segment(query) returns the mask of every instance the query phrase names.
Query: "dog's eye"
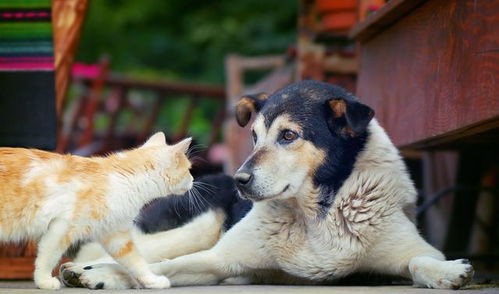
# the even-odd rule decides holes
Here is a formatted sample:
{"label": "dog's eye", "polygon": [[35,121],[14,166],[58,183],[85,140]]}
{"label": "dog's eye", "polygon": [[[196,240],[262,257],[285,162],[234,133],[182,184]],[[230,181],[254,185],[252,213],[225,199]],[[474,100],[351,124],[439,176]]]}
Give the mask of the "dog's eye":
{"label": "dog's eye", "polygon": [[254,130],[252,130],[252,134],[253,142],[255,145],[257,141],[257,136]]}
{"label": "dog's eye", "polygon": [[298,134],[296,132],[289,130],[284,130],[281,132],[280,141],[283,143],[289,143],[297,139],[298,138]]}

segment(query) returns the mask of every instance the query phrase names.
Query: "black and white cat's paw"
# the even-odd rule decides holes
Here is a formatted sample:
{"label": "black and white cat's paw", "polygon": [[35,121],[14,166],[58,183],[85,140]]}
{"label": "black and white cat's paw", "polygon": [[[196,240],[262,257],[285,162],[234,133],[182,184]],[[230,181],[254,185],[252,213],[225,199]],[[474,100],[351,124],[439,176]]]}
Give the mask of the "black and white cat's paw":
{"label": "black and white cat's paw", "polygon": [[59,276],[62,282],[68,287],[83,287],[91,289],[120,289],[141,288],[141,286],[135,279],[130,276],[126,270],[117,264],[108,264],[86,265],[68,262],[62,265],[60,269]]}

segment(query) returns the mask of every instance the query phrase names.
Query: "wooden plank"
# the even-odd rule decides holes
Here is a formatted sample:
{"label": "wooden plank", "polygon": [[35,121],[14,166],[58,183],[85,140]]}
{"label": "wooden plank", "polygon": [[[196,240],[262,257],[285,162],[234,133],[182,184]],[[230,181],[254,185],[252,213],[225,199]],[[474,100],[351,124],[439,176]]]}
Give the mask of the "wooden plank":
{"label": "wooden plank", "polygon": [[427,0],[391,0],[378,10],[367,16],[364,21],[360,22],[351,29],[348,36],[359,41],[366,41],[385,29],[385,28],[389,26]]}
{"label": "wooden plank", "polygon": [[491,130],[496,129],[499,115],[499,84],[497,80],[499,73],[499,39],[496,34],[499,23],[499,1],[440,1],[434,0],[425,3],[375,37],[361,44],[361,64],[357,88],[357,94],[362,100],[375,109],[377,118],[385,128],[397,146],[426,145],[431,144],[431,140],[440,140],[455,131],[461,137],[467,135],[465,130],[471,126],[477,126],[467,130],[472,133],[481,133],[480,128]]}
{"label": "wooden plank", "polygon": [[52,0],[52,7],[54,35],[56,79],[56,102],[57,112],[60,116],[62,108],[71,77],[71,69],[76,53],[88,5],[88,0]]}
{"label": "wooden plank", "polygon": [[14,257],[10,258],[0,257],[0,279],[32,279],[33,275],[34,267],[34,257]]}
{"label": "wooden plank", "polygon": [[[134,78],[119,76],[111,74],[103,79],[106,86],[117,87],[140,89],[155,91],[161,91],[167,94],[184,94],[219,100],[225,100],[225,91],[223,87],[217,86],[175,82],[171,82],[152,80],[145,80]],[[85,78],[78,78],[83,82],[91,82],[92,80]]]}
{"label": "wooden plank", "polygon": [[435,136],[399,147],[403,149],[430,149],[428,148],[448,149],[452,147],[457,147],[461,148],[486,144],[492,142],[499,142],[499,116],[473,124]]}

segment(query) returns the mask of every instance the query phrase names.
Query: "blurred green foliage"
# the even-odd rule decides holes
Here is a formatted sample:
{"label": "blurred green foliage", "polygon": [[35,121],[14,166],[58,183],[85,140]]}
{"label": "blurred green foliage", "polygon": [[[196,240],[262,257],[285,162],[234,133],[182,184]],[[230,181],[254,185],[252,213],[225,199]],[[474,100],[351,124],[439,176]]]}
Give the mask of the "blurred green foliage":
{"label": "blurred green foliage", "polygon": [[112,70],[134,75],[158,77],[174,80],[194,81],[222,85],[224,81],[224,56],[229,53],[237,53],[247,55],[254,55],[284,53],[287,47],[295,43],[298,0],[225,0],[213,1],[202,0],[90,0],[77,60],[94,64],[103,53],[110,56]]}
{"label": "blurred green foliage", "polygon": [[[224,70],[224,57],[230,53],[253,56],[267,54],[284,54],[289,46],[295,44],[297,20],[297,0],[223,0],[217,1],[195,0],[90,0],[76,61],[96,64],[102,55],[106,55],[110,58],[111,71],[134,77],[182,81],[221,85],[225,83]],[[219,106],[213,101],[204,100],[199,102],[189,126],[189,133],[203,146],[208,143],[211,124]],[[170,135],[174,134],[179,126],[188,104],[188,97],[179,96],[168,100],[161,110],[155,128],[164,131]],[[131,123],[138,128],[141,122],[132,119],[132,113],[124,113],[118,120],[118,130],[123,134]],[[109,121],[106,117],[96,117],[96,128],[104,131]],[[147,92],[133,94],[145,100],[150,96]],[[248,76],[253,80],[261,76],[261,72]]]}

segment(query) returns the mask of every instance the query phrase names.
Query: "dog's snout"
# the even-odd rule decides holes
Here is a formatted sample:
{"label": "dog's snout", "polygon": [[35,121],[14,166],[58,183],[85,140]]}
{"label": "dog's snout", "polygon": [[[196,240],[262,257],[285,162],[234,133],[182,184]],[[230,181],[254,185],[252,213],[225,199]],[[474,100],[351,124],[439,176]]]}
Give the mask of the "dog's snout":
{"label": "dog's snout", "polygon": [[241,172],[237,172],[234,176],[234,179],[238,187],[246,187],[250,185],[253,179],[253,175],[252,174],[245,171],[239,171]]}

